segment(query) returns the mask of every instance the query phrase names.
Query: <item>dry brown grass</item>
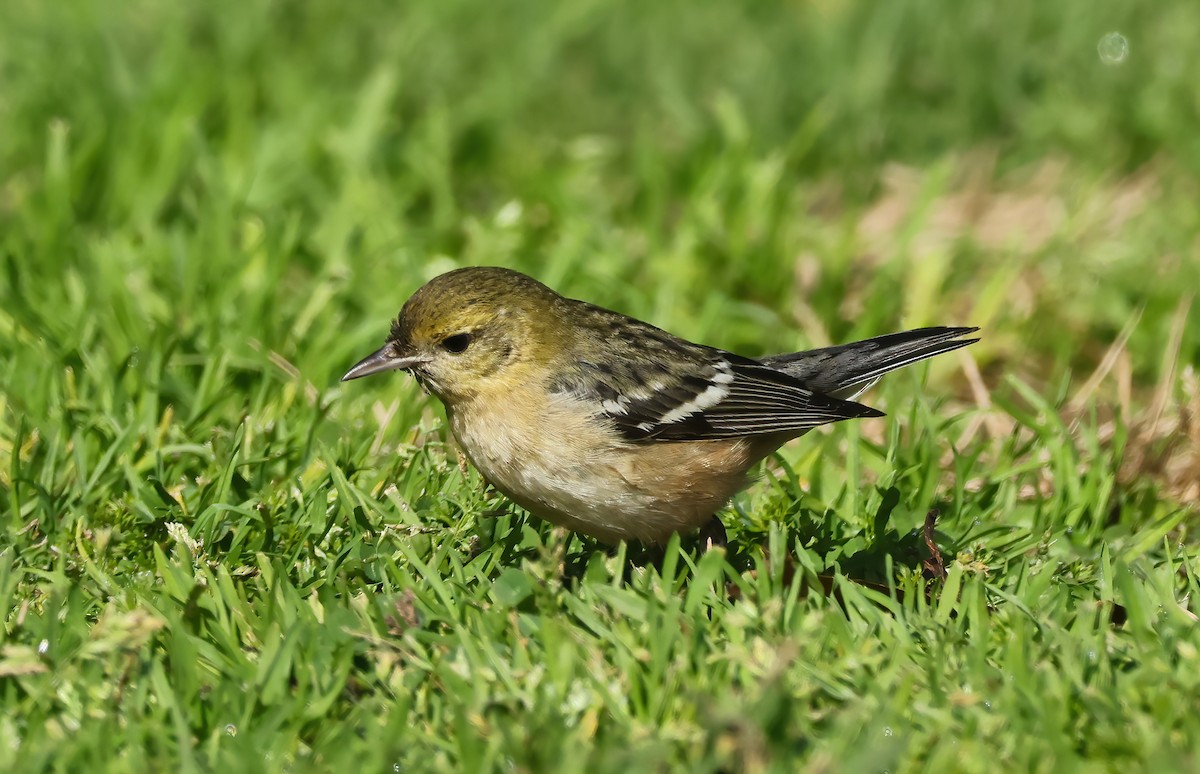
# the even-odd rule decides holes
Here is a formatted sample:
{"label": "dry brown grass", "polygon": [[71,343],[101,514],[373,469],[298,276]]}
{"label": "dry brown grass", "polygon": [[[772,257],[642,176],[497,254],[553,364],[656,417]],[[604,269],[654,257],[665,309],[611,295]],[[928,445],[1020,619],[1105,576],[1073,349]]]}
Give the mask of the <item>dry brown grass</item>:
{"label": "dry brown grass", "polygon": [[[983,325],[983,343],[960,353],[961,374],[958,405],[975,410],[958,437],[947,441],[947,451],[984,439],[999,443],[1025,432],[1011,415],[994,407],[993,391],[1001,388],[1001,375],[1011,373],[1038,390],[1049,387],[1050,364],[1039,362],[1035,347],[1015,332],[1034,314],[1056,315],[1064,278],[1050,256],[1059,244],[1080,260],[1103,262],[1106,244],[1117,241],[1160,196],[1159,172],[1152,165],[1129,176],[1082,187],[1061,162],[1049,161],[997,178],[994,153],[968,155],[952,171],[929,172],[896,165],[886,170],[884,191],[857,222],[861,267],[853,274],[866,277],[890,260],[908,261],[908,272],[917,278],[905,294],[935,300],[939,315]],[[1180,348],[1194,298],[1190,293],[1179,299],[1169,337],[1159,352],[1131,352],[1129,342],[1141,322],[1141,312],[1133,315],[1114,339],[1083,338],[1079,343],[1080,362],[1089,367],[1061,411],[1061,419],[1072,429],[1093,411],[1100,420],[1100,440],[1114,445],[1125,431],[1117,478],[1122,486],[1151,484],[1179,503],[1200,508],[1200,378],[1192,365],[1180,365]],[[964,243],[985,261],[977,275],[953,287],[945,283],[949,264]],[[807,254],[795,262],[796,298],[805,299],[820,280],[820,263]],[[799,301],[794,315],[819,345],[830,339],[813,311]],[[840,312],[850,317],[863,309],[866,284],[847,293]],[[1134,366],[1160,362],[1158,383],[1138,383]],[[1089,331],[1091,320],[1061,320],[1071,330]],[[865,422],[862,433],[869,438],[885,431]],[[1044,486],[1030,487],[1027,496],[1044,496]],[[916,310],[912,324],[927,323]]]}

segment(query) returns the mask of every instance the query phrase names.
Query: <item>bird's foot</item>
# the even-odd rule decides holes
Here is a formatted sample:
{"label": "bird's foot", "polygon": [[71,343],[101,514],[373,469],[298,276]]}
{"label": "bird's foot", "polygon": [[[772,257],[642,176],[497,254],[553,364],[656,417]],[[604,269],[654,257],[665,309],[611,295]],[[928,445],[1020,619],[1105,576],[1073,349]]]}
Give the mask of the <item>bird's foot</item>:
{"label": "bird's foot", "polygon": [[720,519],[714,515],[708,523],[701,529],[700,538],[702,550],[706,552],[716,547],[726,548],[728,543],[728,537],[724,526]]}

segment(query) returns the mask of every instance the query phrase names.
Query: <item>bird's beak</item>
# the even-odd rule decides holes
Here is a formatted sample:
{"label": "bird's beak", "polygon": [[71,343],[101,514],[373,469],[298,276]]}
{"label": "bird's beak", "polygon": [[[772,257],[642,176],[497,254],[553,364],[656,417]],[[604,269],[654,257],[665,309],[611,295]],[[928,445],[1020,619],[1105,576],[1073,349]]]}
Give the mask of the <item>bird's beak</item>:
{"label": "bird's beak", "polygon": [[400,354],[394,342],[389,342],[375,352],[367,356],[351,368],[342,378],[343,382],[387,371],[408,369],[427,361],[427,358],[420,356],[404,356]]}

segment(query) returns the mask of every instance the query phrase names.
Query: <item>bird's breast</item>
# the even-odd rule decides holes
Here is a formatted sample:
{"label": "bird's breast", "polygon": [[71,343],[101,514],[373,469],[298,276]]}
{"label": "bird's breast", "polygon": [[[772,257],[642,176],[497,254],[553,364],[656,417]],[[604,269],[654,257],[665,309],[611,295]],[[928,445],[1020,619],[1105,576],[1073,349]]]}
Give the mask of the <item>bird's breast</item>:
{"label": "bird's breast", "polygon": [[705,524],[747,480],[747,469],[779,445],[778,441],[763,443],[745,439],[711,441],[631,443],[622,439],[612,427],[577,403],[553,398],[539,404],[520,396],[510,396],[502,405],[473,402],[447,410],[451,429],[462,450],[487,481],[531,513],[559,525],[611,543],[630,538],[658,544],[675,532],[689,531]]}

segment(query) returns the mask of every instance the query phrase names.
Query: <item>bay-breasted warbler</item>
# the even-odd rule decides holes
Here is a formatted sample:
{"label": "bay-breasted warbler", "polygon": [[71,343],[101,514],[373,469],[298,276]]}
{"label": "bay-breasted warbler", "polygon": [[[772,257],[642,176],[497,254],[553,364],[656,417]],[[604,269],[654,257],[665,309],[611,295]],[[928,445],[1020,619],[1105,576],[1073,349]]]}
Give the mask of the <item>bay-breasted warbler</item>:
{"label": "bay-breasted warbler", "polygon": [[629,316],[565,297],[524,274],[497,267],[469,267],[443,274],[426,283],[405,303],[384,346],[355,365],[342,380],[398,369],[407,371],[444,403],[451,431],[468,459],[494,487],[536,516],[610,543],[626,539],[662,544],[671,534],[706,527],[724,538],[716,513],[748,480],[748,470],[783,444],[822,424],[883,413],[851,400],[889,371],[973,343],[971,327],[931,327],[883,336],[844,345],[755,359],[690,342]]}

